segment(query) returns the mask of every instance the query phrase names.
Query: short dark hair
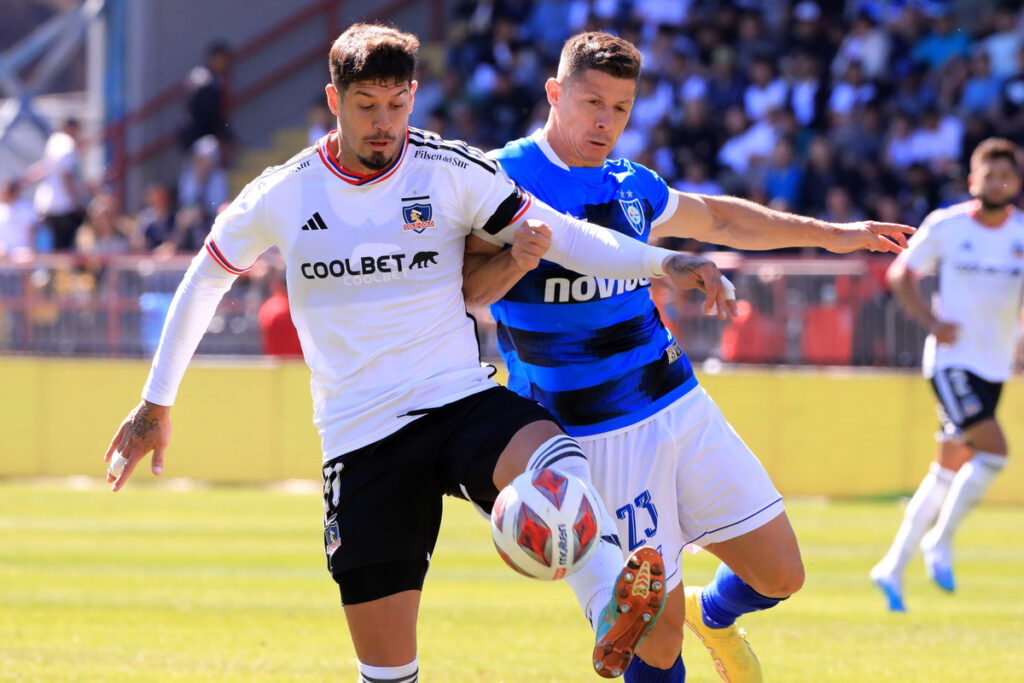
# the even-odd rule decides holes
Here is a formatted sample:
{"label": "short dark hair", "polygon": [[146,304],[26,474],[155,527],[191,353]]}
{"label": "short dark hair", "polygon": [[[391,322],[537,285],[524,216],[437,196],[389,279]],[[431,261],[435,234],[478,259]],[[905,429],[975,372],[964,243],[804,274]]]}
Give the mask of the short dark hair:
{"label": "short dark hair", "polygon": [[336,39],[329,53],[329,65],[332,83],[339,92],[346,90],[354,82],[395,83],[412,82],[414,75],[419,44],[417,37],[390,27],[376,24],[356,23],[351,26]]}
{"label": "short dark hair", "polygon": [[970,161],[970,168],[972,172],[982,165],[1000,159],[1005,159],[1010,163],[1018,177],[1024,176],[1024,169],[1022,169],[1021,151],[1019,146],[1007,139],[993,137],[982,141],[971,154]]}
{"label": "short dark hair", "polygon": [[588,70],[596,70],[617,78],[628,78],[638,82],[643,59],[642,54],[632,43],[616,36],[603,32],[586,32],[571,37],[565,44],[561,54],[558,73],[560,78],[572,78]]}

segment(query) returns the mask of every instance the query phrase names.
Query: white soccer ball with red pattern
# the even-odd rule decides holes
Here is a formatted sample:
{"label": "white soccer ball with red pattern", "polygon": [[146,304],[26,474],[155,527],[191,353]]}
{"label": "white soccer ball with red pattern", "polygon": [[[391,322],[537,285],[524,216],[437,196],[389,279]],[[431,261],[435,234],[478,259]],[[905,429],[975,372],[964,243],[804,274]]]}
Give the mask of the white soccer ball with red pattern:
{"label": "white soccer ball with red pattern", "polygon": [[491,513],[492,537],[499,555],[509,566],[528,577],[545,580],[558,580],[573,573],[587,562],[599,543],[601,533],[597,502],[593,492],[578,478],[550,468],[522,473],[499,493]]}

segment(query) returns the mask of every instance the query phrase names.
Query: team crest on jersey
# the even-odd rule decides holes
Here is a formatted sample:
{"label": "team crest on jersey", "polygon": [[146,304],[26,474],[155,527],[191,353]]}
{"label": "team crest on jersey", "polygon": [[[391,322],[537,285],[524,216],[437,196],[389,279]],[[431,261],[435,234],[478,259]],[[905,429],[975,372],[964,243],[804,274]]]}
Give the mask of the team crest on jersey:
{"label": "team crest on jersey", "polygon": [[629,223],[637,233],[638,235],[642,235],[644,231],[645,225],[643,209],[640,198],[626,200],[618,199],[619,203]]}
{"label": "team crest on jersey", "polygon": [[1012,246],[1012,253],[1015,259],[1024,259],[1024,244],[1019,242],[1015,242]]}
{"label": "team crest on jersey", "polygon": [[434,227],[435,223],[432,219],[432,204],[419,202],[411,205],[402,206],[402,213],[405,223],[402,230],[411,231],[421,235],[426,229]]}

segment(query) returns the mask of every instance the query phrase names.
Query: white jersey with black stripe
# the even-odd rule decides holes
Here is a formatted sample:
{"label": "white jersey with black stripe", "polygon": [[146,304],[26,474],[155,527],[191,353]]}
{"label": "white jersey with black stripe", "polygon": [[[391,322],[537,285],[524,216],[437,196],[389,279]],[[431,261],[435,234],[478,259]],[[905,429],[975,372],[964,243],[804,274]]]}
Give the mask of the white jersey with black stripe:
{"label": "white jersey with black stripe", "polygon": [[921,275],[938,274],[940,285],[932,305],[937,318],[960,325],[957,341],[949,345],[937,345],[934,336],[929,336],[924,349],[923,369],[926,377],[933,377],[936,370],[951,367],[964,368],[991,382],[1003,382],[1011,376],[1015,350],[1020,331],[1020,314],[1024,284],[1024,215],[1015,208],[1008,208],[1006,219],[998,226],[983,225],[976,218],[979,203],[972,201],[936,211],[928,216],[901,256],[909,270]]}
{"label": "white jersey with black stripe", "polygon": [[326,460],[381,439],[416,418],[407,413],[441,405],[495,386],[480,363],[473,321],[467,315],[461,288],[464,245],[469,232],[486,230],[489,238],[521,215],[531,199],[477,150],[411,128],[393,164],[371,176],[359,176],[340,167],[328,150],[336,147],[335,131],[279,168],[270,169],[251,183],[216,222],[206,243],[207,252],[231,273],[244,273],[264,250],[276,245],[285,257],[291,312],[311,374],[314,415]]}

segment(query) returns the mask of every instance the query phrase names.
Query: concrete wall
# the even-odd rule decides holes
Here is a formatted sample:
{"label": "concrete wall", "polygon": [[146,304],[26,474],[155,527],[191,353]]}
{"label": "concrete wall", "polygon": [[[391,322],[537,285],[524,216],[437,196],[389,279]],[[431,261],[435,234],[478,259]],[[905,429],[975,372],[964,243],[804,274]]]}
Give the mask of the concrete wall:
{"label": "concrete wall", "polygon": [[[934,404],[928,385],[915,374],[760,371],[704,376],[700,379],[744,439],[755,450],[783,494],[842,496],[894,495],[915,489],[934,453]],[[165,477],[191,477],[226,482],[257,482],[290,478],[319,478],[320,444],[312,424],[307,369],[301,363],[217,364],[204,361],[189,370],[173,412],[174,432],[166,463]],[[103,475],[102,455],[121,420],[138,399],[149,365],[140,361],[47,360],[9,357],[0,360],[0,476]],[[1012,448],[1024,448],[1024,384],[1018,380],[1007,385],[999,412]],[[1011,462],[986,499],[990,501],[1024,503],[1024,465],[1011,452]]]}

